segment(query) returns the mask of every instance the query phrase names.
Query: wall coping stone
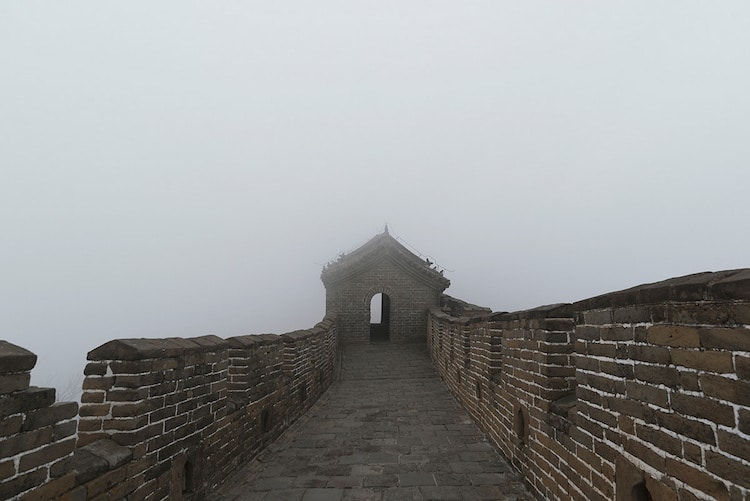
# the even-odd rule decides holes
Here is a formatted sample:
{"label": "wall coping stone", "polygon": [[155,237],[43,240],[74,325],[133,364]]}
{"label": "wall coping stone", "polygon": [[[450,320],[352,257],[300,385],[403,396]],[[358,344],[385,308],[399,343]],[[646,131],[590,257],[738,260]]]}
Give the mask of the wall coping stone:
{"label": "wall coping stone", "polygon": [[335,314],[329,314],[312,328],[297,330],[281,334],[253,334],[230,337],[226,341],[231,348],[249,348],[255,346],[261,346],[278,343],[278,342],[291,343],[312,336],[323,333],[330,329],[335,324]]}
{"label": "wall coping stone", "polygon": [[461,323],[476,323],[488,321],[522,320],[529,319],[575,317],[576,313],[584,311],[646,305],[661,303],[680,303],[702,301],[731,301],[750,300],[750,268],[698,273],[647,284],[643,284],[630,288],[597,296],[572,303],[563,303],[541,306],[535,308],[513,312],[496,312],[468,317],[454,317],[443,311],[435,309],[431,312],[438,317]]}
{"label": "wall coping stone", "polygon": [[69,464],[70,470],[76,472],[76,484],[80,485],[93,479],[106,472],[124,465],[132,459],[132,451],[126,447],[117,444],[109,439],[102,439],[76,449],[74,452]]}
{"label": "wall coping stone", "polygon": [[312,336],[316,333],[311,329],[306,330],[300,330],[288,333],[283,334],[279,336],[284,342],[289,343],[295,342]]}
{"label": "wall coping stone", "polygon": [[127,463],[132,459],[132,452],[128,447],[122,446],[109,439],[101,439],[80,448],[88,451],[106,461],[110,469],[114,469]]}
{"label": "wall coping stone", "polygon": [[698,273],[640,285],[627,289],[589,298],[573,304],[576,310],[580,311],[652,304],[666,302],[687,302],[721,300],[745,300],[750,299],[750,269],[741,269]]}
{"label": "wall coping stone", "polygon": [[248,348],[256,346],[260,346],[273,344],[279,342],[279,335],[275,334],[253,334],[247,335],[236,336],[226,339],[230,347],[235,348]]}
{"label": "wall coping stone", "polygon": [[29,371],[33,369],[37,361],[37,355],[28,350],[4,340],[0,340],[0,374],[5,374],[17,372]]}
{"label": "wall coping stone", "polygon": [[167,338],[142,338],[120,339],[110,341],[89,352],[87,356],[87,360],[123,360],[127,361],[160,358],[176,357],[191,354],[203,353],[209,349],[214,352],[226,348],[230,345],[219,337],[210,335],[193,338],[181,338],[177,337]]}

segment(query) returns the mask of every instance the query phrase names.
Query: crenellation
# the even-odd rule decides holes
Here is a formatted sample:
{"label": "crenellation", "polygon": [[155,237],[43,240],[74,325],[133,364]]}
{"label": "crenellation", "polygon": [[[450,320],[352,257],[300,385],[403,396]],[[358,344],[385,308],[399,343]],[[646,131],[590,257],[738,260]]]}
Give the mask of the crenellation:
{"label": "crenellation", "polygon": [[750,499],[750,269],[698,274],[616,292],[569,304],[552,305],[521,312],[495,312],[440,294],[449,282],[428,263],[410,253],[386,233],[323,270],[328,315],[313,328],[282,334],[243,335],[224,340],[217,337],[113,340],[89,352],[81,403],[54,403],[55,390],[28,386],[36,355],[4,341],[0,344],[0,498],[16,499],[202,499],[240,465],[259,454],[320,398],[339,372],[339,342],[369,342],[369,300],[378,291],[388,297],[386,337],[394,342],[425,341],[439,376],[468,413],[541,499],[634,500],[636,491],[653,499]]}
{"label": "crenellation", "polygon": [[[747,298],[733,297],[732,301],[718,301],[706,292],[706,285],[693,277],[685,281],[675,279],[666,287],[653,283],[646,292],[634,289],[625,294],[617,293],[573,304],[561,324],[569,326],[566,336],[556,336],[557,326],[542,330],[541,315],[536,311],[478,316],[470,320],[473,325],[489,320],[490,338],[481,350],[470,351],[470,365],[483,360],[483,373],[471,372],[473,383],[488,387],[490,404],[477,407],[476,394],[452,378],[450,352],[442,348],[443,334],[466,321],[432,309],[428,324],[430,349],[435,365],[451,389],[542,498],[550,499],[610,499],[615,495],[620,459],[634,467],[639,479],[645,478],[653,496],[692,496],[696,499],[727,499],[731,491],[742,500],[748,496],[747,487],[737,480],[741,474],[749,477],[748,442],[750,396],[747,323]],[[513,428],[513,415],[528,408],[529,438],[519,437],[518,427]],[[661,304],[638,303],[660,297],[669,301]],[[559,353],[547,349],[558,344],[567,348]],[[483,334],[472,330],[472,346]],[[718,273],[723,280],[737,272]],[[716,282],[709,273],[700,279]],[[708,467],[707,457],[713,458],[713,468]]]}

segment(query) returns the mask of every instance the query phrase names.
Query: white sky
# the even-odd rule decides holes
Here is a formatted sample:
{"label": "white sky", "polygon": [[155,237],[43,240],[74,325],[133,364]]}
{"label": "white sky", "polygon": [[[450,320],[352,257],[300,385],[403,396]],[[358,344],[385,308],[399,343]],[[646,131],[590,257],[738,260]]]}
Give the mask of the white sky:
{"label": "white sky", "polygon": [[280,332],[311,326],[324,315],[324,289],[318,277],[323,264],[341,251],[354,249],[390,223],[393,233],[449,270],[451,295],[501,311],[569,301],[683,274],[750,266],[750,199],[750,1],[639,1],[281,1],[41,2],[24,0],[0,2],[0,337],[39,353],[36,383],[55,384],[81,368],[85,352],[112,338]]}

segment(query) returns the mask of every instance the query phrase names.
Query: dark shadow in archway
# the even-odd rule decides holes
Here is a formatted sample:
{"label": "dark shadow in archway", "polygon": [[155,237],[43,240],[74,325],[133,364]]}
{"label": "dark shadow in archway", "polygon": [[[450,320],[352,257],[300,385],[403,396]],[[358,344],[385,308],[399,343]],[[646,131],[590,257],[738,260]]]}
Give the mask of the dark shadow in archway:
{"label": "dark shadow in archway", "polygon": [[390,336],[390,299],[388,295],[383,293],[379,293],[372,297],[370,308],[370,342],[388,341]]}

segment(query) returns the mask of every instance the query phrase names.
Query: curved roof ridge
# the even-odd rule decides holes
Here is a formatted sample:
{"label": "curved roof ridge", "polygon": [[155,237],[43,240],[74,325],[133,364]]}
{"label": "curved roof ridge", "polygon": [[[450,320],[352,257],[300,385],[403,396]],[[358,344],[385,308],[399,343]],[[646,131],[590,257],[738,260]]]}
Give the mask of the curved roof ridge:
{"label": "curved roof ridge", "polygon": [[450,281],[444,277],[442,271],[435,270],[431,261],[421,259],[393,237],[387,230],[376,235],[363,245],[347,254],[341,253],[336,260],[327,264],[323,269],[321,275],[321,280],[327,285],[343,280],[370,267],[384,256],[391,256],[409,272],[422,281],[443,289],[449,287]]}

